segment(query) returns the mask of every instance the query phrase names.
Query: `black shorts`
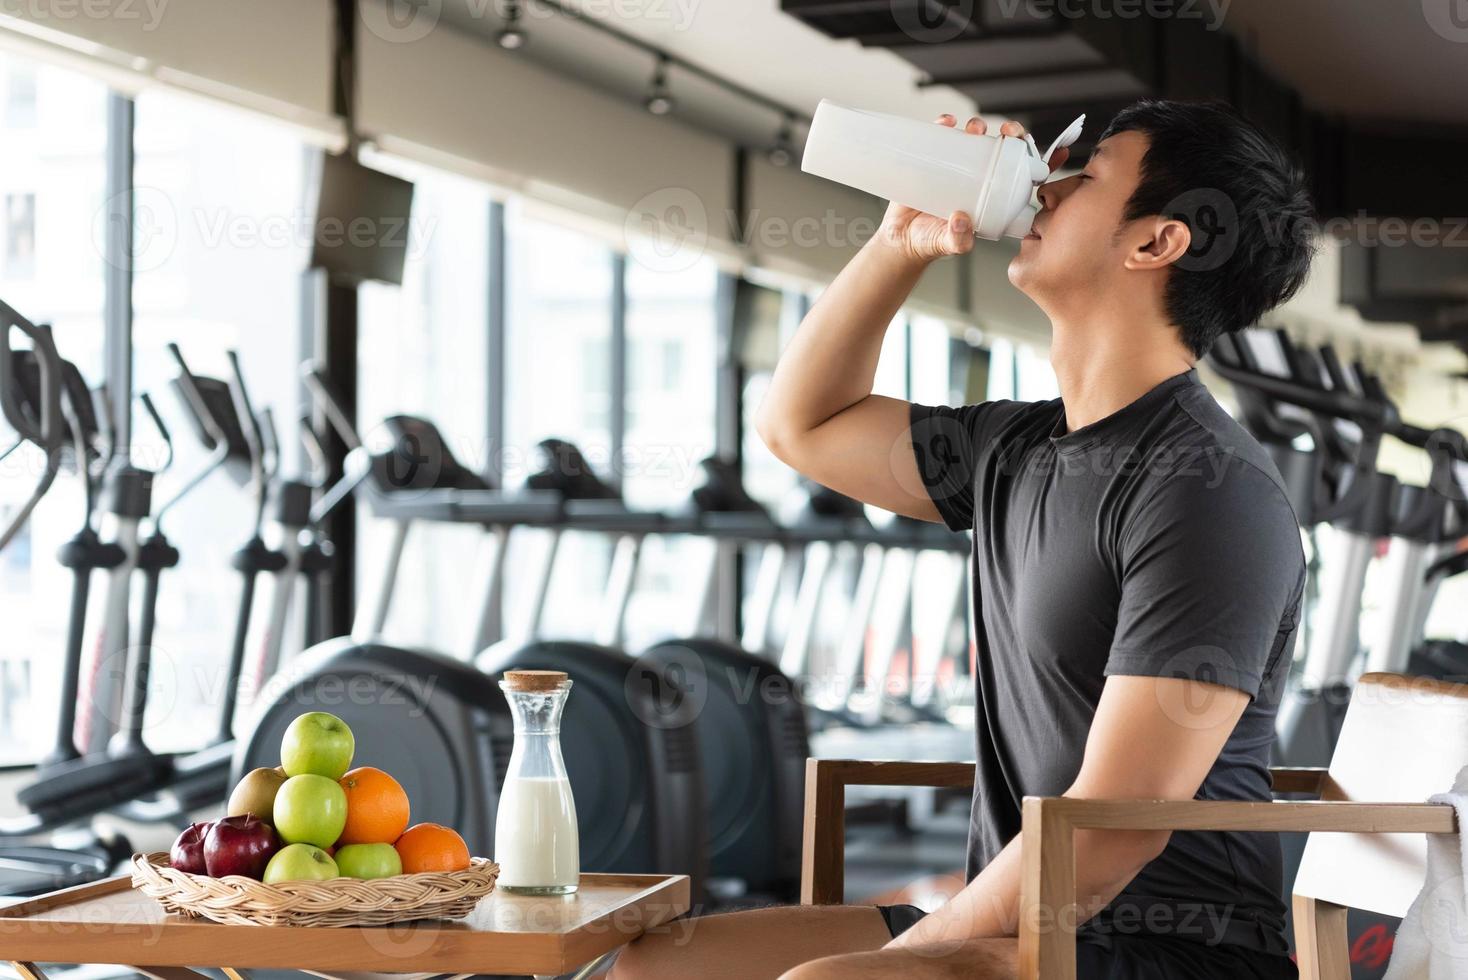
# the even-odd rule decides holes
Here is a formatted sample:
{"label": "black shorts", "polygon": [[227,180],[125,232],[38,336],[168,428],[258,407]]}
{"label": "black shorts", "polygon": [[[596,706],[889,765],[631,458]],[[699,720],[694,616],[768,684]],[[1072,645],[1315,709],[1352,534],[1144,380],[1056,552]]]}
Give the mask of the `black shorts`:
{"label": "black shorts", "polygon": [[[1106,935],[1081,932],[1077,942],[1077,980],[1259,980],[1296,980],[1298,973],[1294,962],[1287,957],[1231,945],[1207,945],[1191,940],[1166,936]],[[878,906],[894,938],[911,927],[926,913],[912,905]]]}

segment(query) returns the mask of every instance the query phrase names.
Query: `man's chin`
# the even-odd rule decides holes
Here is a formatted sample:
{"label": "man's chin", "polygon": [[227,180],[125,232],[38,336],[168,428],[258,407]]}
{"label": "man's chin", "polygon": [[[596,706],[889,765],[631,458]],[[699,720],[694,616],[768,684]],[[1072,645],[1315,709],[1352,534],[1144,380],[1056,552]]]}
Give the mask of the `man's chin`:
{"label": "man's chin", "polygon": [[1032,285],[1035,272],[1034,267],[1034,256],[1026,253],[1033,251],[1025,246],[1034,240],[1025,240],[1021,246],[1021,251],[1012,258],[1007,267],[1007,276],[1011,285],[1022,291],[1028,292],[1027,287]]}

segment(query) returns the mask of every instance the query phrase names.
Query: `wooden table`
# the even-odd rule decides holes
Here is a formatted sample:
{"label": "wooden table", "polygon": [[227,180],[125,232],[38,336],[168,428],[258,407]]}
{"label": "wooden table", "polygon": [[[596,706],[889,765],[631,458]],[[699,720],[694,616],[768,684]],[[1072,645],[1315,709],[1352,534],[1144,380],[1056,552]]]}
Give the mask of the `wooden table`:
{"label": "wooden table", "polygon": [[0,962],[11,961],[23,977],[44,978],[36,962],[121,964],[162,980],[201,980],[189,967],[219,967],[232,977],[249,968],[295,969],[327,977],[359,979],[363,973],[414,974],[424,976],[476,974],[560,975],[584,965],[652,930],[681,928],[672,921],[690,909],[688,876],[584,874],[577,894],[550,898],[517,896],[497,891],[482,900],[472,915],[462,920],[424,920],[387,926],[346,928],[233,926],[168,914],[151,899],[132,889],[129,877],[123,876],[56,892],[0,909]]}

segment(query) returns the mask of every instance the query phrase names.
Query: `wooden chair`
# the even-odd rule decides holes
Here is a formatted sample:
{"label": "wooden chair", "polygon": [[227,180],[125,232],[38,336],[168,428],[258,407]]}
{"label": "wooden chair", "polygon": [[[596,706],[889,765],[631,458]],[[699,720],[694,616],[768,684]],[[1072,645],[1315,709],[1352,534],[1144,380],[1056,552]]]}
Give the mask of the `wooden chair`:
{"label": "wooden chair", "polygon": [[[1023,803],[1023,877],[1019,939],[1021,980],[1072,980],[1075,976],[1074,916],[1062,914],[1075,900],[1073,832],[1077,829],[1300,831],[1311,832],[1293,890],[1296,950],[1302,980],[1349,980],[1346,911],[1352,907],[1402,917],[1425,881],[1425,834],[1458,832],[1454,809],[1422,801],[1449,788],[1468,761],[1468,686],[1389,674],[1368,674],[1358,680],[1329,769],[1273,769],[1275,793],[1317,795],[1312,802],[1142,801],[1027,797]],[[802,903],[837,904],[843,902],[844,788],[848,785],[971,787],[973,764],[827,760],[811,760],[807,764]]]}

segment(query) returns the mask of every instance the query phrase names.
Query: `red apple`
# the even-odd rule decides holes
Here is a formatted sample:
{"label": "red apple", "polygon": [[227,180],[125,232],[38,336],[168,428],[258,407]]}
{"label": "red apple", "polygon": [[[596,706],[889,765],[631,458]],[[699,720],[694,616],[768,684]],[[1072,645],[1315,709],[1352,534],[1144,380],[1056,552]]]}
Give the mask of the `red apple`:
{"label": "red apple", "polygon": [[173,868],[189,873],[202,875],[207,874],[204,852],[204,841],[214,822],[199,822],[189,826],[178,836],[170,851],[170,863]]}
{"label": "red apple", "polygon": [[225,817],[215,822],[206,834],[203,851],[208,875],[218,878],[233,874],[260,880],[270,859],[281,847],[280,840],[271,826],[252,814]]}

